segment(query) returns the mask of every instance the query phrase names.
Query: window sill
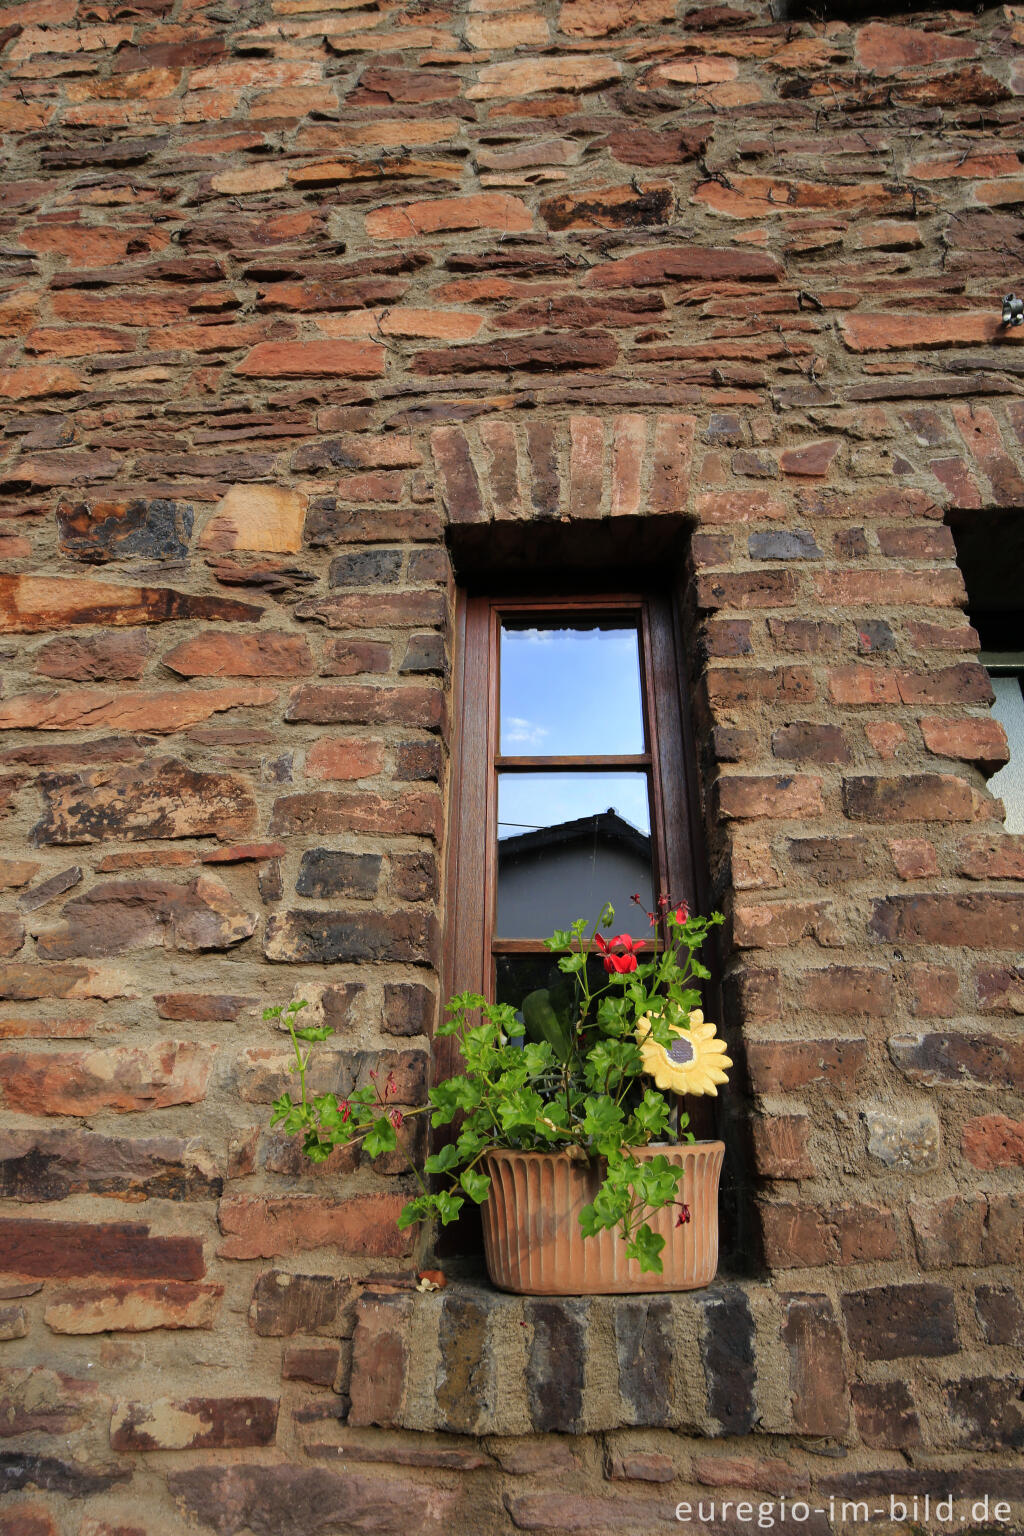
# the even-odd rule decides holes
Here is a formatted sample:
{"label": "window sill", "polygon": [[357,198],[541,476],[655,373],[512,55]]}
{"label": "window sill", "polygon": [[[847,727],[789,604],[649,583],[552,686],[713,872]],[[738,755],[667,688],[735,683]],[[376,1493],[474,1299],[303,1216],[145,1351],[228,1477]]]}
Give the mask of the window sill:
{"label": "window sill", "polygon": [[541,1432],[590,1433],[626,1427],[672,1428],[709,1436],[745,1434],[755,1426],[765,1433],[842,1436],[848,1424],[848,1400],[840,1331],[826,1296],[779,1294],[762,1282],[718,1282],[709,1289],[685,1293],[561,1298],[511,1296],[461,1279],[434,1294],[379,1288],[364,1291],[356,1307],[348,1423],[470,1435],[518,1435]]}

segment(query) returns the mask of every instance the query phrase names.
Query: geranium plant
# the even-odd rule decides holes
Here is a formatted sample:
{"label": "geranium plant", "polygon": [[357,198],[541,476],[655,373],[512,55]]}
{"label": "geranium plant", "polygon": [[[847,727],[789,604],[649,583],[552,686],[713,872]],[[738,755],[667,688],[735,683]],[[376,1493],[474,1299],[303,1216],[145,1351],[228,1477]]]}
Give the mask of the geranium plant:
{"label": "geranium plant", "polygon": [[429,1113],[433,1127],[454,1125],[453,1137],[427,1159],[422,1171],[409,1162],[421,1189],[398,1218],[401,1227],[434,1218],[446,1225],[457,1217],[467,1198],[479,1204],[487,1199],[491,1182],[479,1165],[487,1152],[498,1148],[561,1152],[599,1163],[603,1176],[595,1198],[579,1215],[584,1235],[616,1227],[641,1270],[661,1273],[664,1238],[652,1232],[646,1217],[671,1204],[678,1208],[677,1225],[689,1221],[689,1211],[676,1195],[682,1171],[661,1154],[639,1160],[630,1150],[669,1140],[693,1141],[688,1117],[668,1094],[715,1094],[732,1064],[713,1024],[704,1022],[697,985],[710,974],[698,957],[710,929],[722,922],[721,913],[698,919],[663,897],[649,918],[661,941],[649,947],[625,933],[606,939],[598,929],[614,926],[614,909],[608,904],[593,927],[583,918],[545,940],[562,976],[558,984],[528,993],[519,1010],[469,992],[451,997],[439,1033],[456,1037],[464,1071],[429,1089],[427,1105],[403,1111],[394,1104],[394,1079],[371,1074],[371,1082],[340,1101],[332,1092],[311,1097],[307,1090],[308,1043],[326,1039],[329,1026],[301,1027],[302,1000],[266,1010],[265,1018],[285,1021],[293,1041],[300,1099],[284,1094],[274,1103],[272,1122],[303,1138],[303,1150],[313,1161],[324,1161],[338,1145],[357,1144],[370,1158],[396,1150],[403,1118]]}

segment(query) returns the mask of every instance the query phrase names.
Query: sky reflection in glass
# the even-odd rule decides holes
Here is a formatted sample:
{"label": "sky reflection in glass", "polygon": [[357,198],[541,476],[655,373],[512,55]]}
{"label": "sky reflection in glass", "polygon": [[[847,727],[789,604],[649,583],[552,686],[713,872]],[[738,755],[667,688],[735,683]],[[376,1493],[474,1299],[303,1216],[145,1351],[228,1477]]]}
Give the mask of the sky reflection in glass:
{"label": "sky reflection in glass", "polygon": [[635,628],[511,628],[503,625],[501,634],[500,679],[500,754],[510,756],[638,754],[644,751],[638,633]]}

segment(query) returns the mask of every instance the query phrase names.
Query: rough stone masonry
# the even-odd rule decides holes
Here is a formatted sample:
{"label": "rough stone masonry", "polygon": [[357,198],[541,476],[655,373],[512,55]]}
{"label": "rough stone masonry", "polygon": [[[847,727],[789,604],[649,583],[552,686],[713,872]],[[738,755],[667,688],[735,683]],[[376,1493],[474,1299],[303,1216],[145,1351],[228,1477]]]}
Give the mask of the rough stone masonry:
{"label": "rough stone masonry", "polygon": [[[807,1500],[814,1533],[861,1529],[836,1501],[943,1496],[1008,1501],[1022,1529],[1024,839],[1007,834],[985,778],[1006,759],[948,522],[1024,511],[1024,330],[1000,327],[1002,294],[1024,290],[1024,8],[778,19],[755,0],[45,0],[2,8],[0,598],[0,1182],[0,1531],[6,1536],[334,1535],[667,1532],[683,1500]],[[743,1069],[732,1097],[730,1179],[756,1217],[716,1287],[687,1297],[524,1301],[470,1283],[422,1297],[408,1287],[420,1255],[394,1225],[407,1177],[338,1158],[316,1173],[267,1124],[288,1056],[260,1009],[301,993],[335,1026],[316,1084],[344,1090],[377,1066],[395,1071],[406,1105],[422,1100],[440,981],[453,587],[449,530],[491,523],[522,539],[559,519],[580,550],[609,517],[692,530],[680,585],[713,897],[727,912],[725,1023]],[[731,1511],[712,1528],[733,1536],[751,1528]]]}

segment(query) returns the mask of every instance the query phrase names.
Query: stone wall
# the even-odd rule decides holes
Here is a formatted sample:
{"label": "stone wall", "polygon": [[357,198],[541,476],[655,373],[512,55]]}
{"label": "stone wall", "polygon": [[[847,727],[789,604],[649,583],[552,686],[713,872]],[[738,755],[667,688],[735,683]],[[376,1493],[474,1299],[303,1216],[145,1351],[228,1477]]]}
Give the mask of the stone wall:
{"label": "stone wall", "polygon": [[[1005,758],[947,521],[1024,506],[1024,331],[1000,328],[1001,295],[1024,282],[1021,8],[779,23],[753,3],[692,8],[672,0],[375,0],[25,0],[0,12],[5,177],[0,193],[0,390],[5,406],[0,512],[0,1083],[0,1477],[3,1536],[369,1533],[650,1532],[677,1527],[675,1505],[697,1497],[808,1500],[815,1532],[857,1528],[833,1501],[952,1495],[1024,1503],[1021,1344],[1024,854],[984,781]],[[725,1020],[740,1066],[730,1104],[758,1222],[743,1267],[704,1294],[664,1300],[521,1301],[466,1282],[430,1297],[411,1289],[423,1252],[394,1228],[406,1176],[337,1157],[315,1173],[267,1123],[289,1056],[261,1008],[303,994],[337,1031],[317,1059],[316,1086],[340,1090],[392,1069],[407,1105],[425,1093],[443,923],[454,547],[561,521],[568,561],[612,518],[619,539],[640,528],[691,529],[681,579],[713,896],[727,913]],[[986,1521],[958,1504],[955,1529]]]}

